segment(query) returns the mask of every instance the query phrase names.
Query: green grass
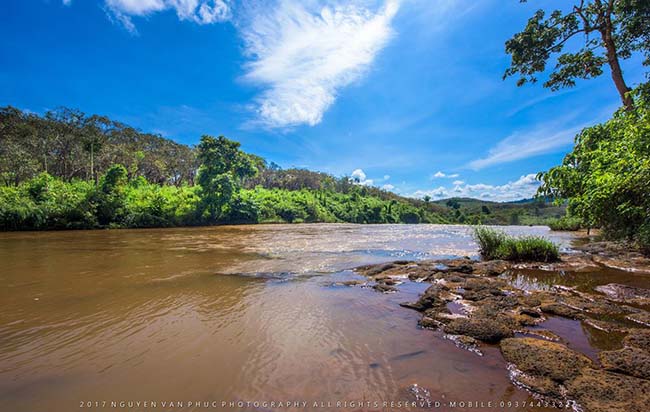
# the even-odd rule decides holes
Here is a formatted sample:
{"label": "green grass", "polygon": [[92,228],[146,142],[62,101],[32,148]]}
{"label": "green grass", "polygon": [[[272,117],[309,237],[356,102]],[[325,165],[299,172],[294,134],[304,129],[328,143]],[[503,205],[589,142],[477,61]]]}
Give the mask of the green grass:
{"label": "green grass", "polygon": [[582,225],[580,220],[576,218],[568,217],[562,217],[562,218],[555,220],[549,222],[548,225],[552,231],[576,231],[581,229]]}
{"label": "green grass", "polygon": [[479,252],[484,259],[491,260],[498,259],[521,262],[522,261],[551,262],[559,260],[559,250],[558,246],[544,238],[535,236],[513,237],[506,234],[504,232],[485,227],[478,227],[474,229],[474,238],[479,246]]}

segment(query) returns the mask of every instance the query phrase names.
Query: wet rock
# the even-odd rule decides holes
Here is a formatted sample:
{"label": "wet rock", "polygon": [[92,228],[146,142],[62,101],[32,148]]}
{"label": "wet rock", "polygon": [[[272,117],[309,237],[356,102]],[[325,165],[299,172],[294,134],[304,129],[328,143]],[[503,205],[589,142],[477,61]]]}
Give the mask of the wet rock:
{"label": "wet rock", "polygon": [[551,379],[557,382],[564,382],[576,376],[582,369],[592,365],[591,359],[561,344],[533,338],[511,338],[501,341],[501,351],[506,361],[512,363],[520,370],[534,377]]}
{"label": "wet rock", "polygon": [[549,330],[541,329],[527,329],[520,332],[527,335],[531,335],[543,338],[543,339],[554,342],[558,342],[562,340],[560,336],[553,332]]}
{"label": "wet rock", "polygon": [[583,370],[576,378],[566,383],[566,394],[568,398],[576,401],[585,411],[594,412],[610,412],[614,411],[627,412],[647,412],[650,401],[650,381],[624,375],[589,368]]}
{"label": "wet rock", "polygon": [[448,334],[457,335],[465,335],[487,343],[494,343],[498,342],[502,339],[513,336],[514,334],[512,329],[502,322],[487,318],[459,318],[453,320],[444,326],[443,330]]}
{"label": "wet rock", "polygon": [[377,282],[385,285],[394,286],[400,283],[398,281],[391,277],[384,277],[386,278],[377,279]]}
{"label": "wet rock", "polygon": [[479,273],[484,275],[492,277],[501,275],[509,269],[509,264],[502,260],[493,260],[495,261],[480,262],[475,264],[474,271],[475,273]]}
{"label": "wet rock", "polygon": [[542,300],[539,293],[534,294],[526,295],[520,297],[520,302],[521,304],[532,308],[533,307],[537,307],[541,305],[542,305]]}
{"label": "wet rock", "polygon": [[633,347],[641,349],[647,352],[650,352],[650,330],[639,329],[635,329],[630,331],[629,335],[623,339],[623,344],[628,347]]}
{"label": "wet rock", "polygon": [[531,308],[527,307],[523,307],[519,309],[519,313],[533,318],[540,318],[541,316],[541,312],[536,309]]}
{"label": "wet rock", "polygon": [[397,289],[393,286],[387,285],[382,283],[378,283],[374,285],[373,284],[372,288],[377,291],[383,293],[391,293],[397,291]]}
{"label": "wet rock", "polygon": [[390,269],[392,269],[396,267],[397,266],[393,263],[387,263],[389,264],[385,264],[369,266],[358,268],[359,271],[363,273],[363,275],[371,277],[375,276],[384,272]]}
{"label": "wet rock", "polygon": [[538,324],[544,320],[544,319],[537,317],[532,317],[527,315],[519,314],[515,314],[510,317],[514,323],[518,326],[534,326]]}
{"label": "wet rock", "polygon": [[515,296],[503,295],[505,296],[494,296],[490,295],[490,296],[477,302],[472,302],[476,307],[476,312],[478,316],[494,317],[501,313],[515,309],[518,305],[518,298]]}
{"label": "wet rock", "polygon": [[420,311],[424,311],[430,308],[435,307],[443,307],[446,302],[442,299],[440,295],[445,290],[443,285],[434,284],[427,289],[420,297],[417,302],[409,303],[404,303],[400,305],[407,307]]}
{"label": "wet rock", "polygon": [[442,324],[439,320],[426,316],[424,316],[419,320],[418,325],[421,327],[425,329],[429,329],[436,330],[442,326],[443,326],[443,322]]}
{"label": "wet rock", "polygon": [[590,255],[582,254],[563,254],[561,257],[561,261],[548,263],[544,262],[523,262],[512,265],[512,268],[519,269],[530,269],[554,272],[570,271],[573,272],[588,272],[600,269],[600,266],[593,259]]}
{"label": "wet rock", "polygon": [[440,271],[446,272],[457,272],[466,274],[470,274],[474,272],[473,264],[476,264],[471,259],[467,258],[462,258],[460,259],[452,259],[440,261],[437,262],[445,266],[443,267],[439,267]]}
{"label": "wet rock", "polygon": [[626,331],[626,328],[622,325],[618,323],[600,320],[589,318],[587,318],[582,321],[586,324],[596,329],[606,332],[610,332],[622,333]]}
{"label": "wet rock", "polygon": [[604,294],[609,298],[616,301],[642,305],[646,304],[650,304],[650,289],[646,289],[632,286],[612,283],[605,285],[598,286],[594,289]]}
{"label": "wet rock", "polygon": [[447,334],[443,337],[453,342],[456,346],[462,349],[475,353],[480,356],[484,356],[483,355],[479,348],[479,341],[469,336],[461,335],[455,335]]}
{"label": "wet rock", "polygon": [[650,257],[643,255],[634,244],[626,242],[591,242],[577,248],[591,256],[594,262],[607,267],[632,272],[645,274],[650,273]]}
{"label": "wet rock", "polygon": [[506,292],[502,290],[508,286],[502,281],[493,280],[486,278],[478,278],[476,279],[468,279],[463,287],[464,291],[462,294],[465,299],[473,301],[479,301],[497,296],[505,296]]}
{"label": "wet rock", "polygon": [[348,281],[344,281],[331,283],[332,286],[346,286],[350,287],[354,286],[358,286],[366,284],[367,283],[359,280],[350,280]]}
{"label": "wet rock", "polygon": [[626,347],[622,349],[614,351],[604,351],[599,354],[599,358],[604,369],[614,372],[622,373],[644,379],[650,379],[650,353],[635,347]]}
{"label": "wet rock", "polygon": [[648,327],[650,327],[650,312],[644,311],[639,311],[639,312],[629,315],[625,318],[627,319]]}
{"label": "wet rock", "polygon": [[596,315],[618,315],[628,313],[635,310],[634,309],[609,302],[604,299],[596,297],[589,297],[585,294],[582,296],[567,296],[561,299],[561,303],[574,309]]}
{"label": "wet rock", "polygon": [[577,310],[569,307],[563,304],[557,303],[551,303],[549,304],[545,304],[540,306],[540,310],[545,313],[575,319],[579,319],[583,317],[581,313]]}
{"label": "wet rock", "polygon": [[512,363],[508,368],[510,374],[510,378],[516,386],[521,387],[527,390],[554,400],[563,400],[563,393],[562,386],[558,383],[547,377],[535,376],[529,375],[516,368]]}

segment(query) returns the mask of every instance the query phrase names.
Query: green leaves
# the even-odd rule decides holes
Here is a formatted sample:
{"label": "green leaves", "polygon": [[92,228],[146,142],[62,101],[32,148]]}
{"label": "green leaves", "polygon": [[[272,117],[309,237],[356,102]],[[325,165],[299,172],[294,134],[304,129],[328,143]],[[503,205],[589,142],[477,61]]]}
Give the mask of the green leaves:
{"label": "green leaves", "polygon": [[539,194],[560,199],[569,199],[569,211],[571,215],[578,217],[588,226],[602,227],[606,235],[613,238],[627,237],[641,239],[641,234],[650,224],[650,106],[648,86],[644,85],[635,91],[635,110],[631,111],[622,110],[616,113],[612,119],[603,124],[585,129],[576,137],[576,144],[572,152],[567,155],[562,164],[540,175],[542,182]]}
{"label": "green leaves", "polygon": [[[603,75],[603,66],[607,64],[611,71],[613,80],[623,104],[629,110],[633,108],[631,99],[627,95],[629,89],[624,79],[619,59],[629,59],[637,51],[645,56],[644,65],[650,65],[650,3],[646,0],[614,0],[602,1],[574,0],[571,8],[567,11],[555,10],[548,14],[543,10],[538,10],[528,21],[523,31],[515,35],[505,43],[505,52],[511,55],[511,66],[506,69],[503,78],[518,76],[517,85],[522,86],[527,83],[536,83],[540,74],[547,74],[548,78],[543,86],[555,91],[562,88],[575,86],[577,79],[589,79]],[[565,52],[565,47],[573,50]]]}
{"label": "green leaves", "polygon": [[254,176],[257,172],[254,159],[239,149],[240,144],[221,136],[217,138],[210,136],[203,136],[198,147],[198,158],[201,163],[199,170],[198,182],[201,188],[201,195],[207,216],[211,221],[216,222],[224,212],[224,208],[234,195],[238,193],[242,180],[247,177]]}

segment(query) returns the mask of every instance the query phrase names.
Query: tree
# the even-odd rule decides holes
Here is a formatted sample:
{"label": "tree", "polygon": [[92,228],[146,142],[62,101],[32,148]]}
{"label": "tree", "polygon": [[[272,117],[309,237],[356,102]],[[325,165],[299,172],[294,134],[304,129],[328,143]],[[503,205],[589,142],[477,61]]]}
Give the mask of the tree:
{"label": "tree", "polygon": [[244,178],[255,175],[257,170],[251,157],[239,149],[240,144],[221,136],[215,138],[204,134],[198,147],[198,159],[201,164],[199,171],[198,182],[201,188],[201,195],[205,210],[212,221],[218,220],[222,215],[226,206],[234,194],[238,193],[240,184]]}
{"label": "tree", "polygon": [[650,252],[650,85],[643,85],[631,94],[635,100],[635,111],[620,110],[607,122],[585,129],[577,135],[574,150],[565,156],[563,163],[537,176],[543,182],[538,193],[542,197],[555,199],[558,203],[568,199],[568,214],[580,219],[585,227],[600,227],[606,237],[636,239]]}
{"label": "tree", "polygon": [[431,200],[431,196],[427,195],[426,194],[423,198],[423,200],[425,203],[429,203]]}
{"label": "tree", "polygon": [[[624,78],[620,60],[628,59],[637,51],[644,55],[643,65],[650,66],[650,0],[572,0],[573,5],[569,11],[553,10],[547,18],[545,11],[540,9],[529,20],[523,31],[514,35],[506,44],[506,52],[512,56],[511,66],[505,72],[504,79],[510,76],[521,75],[516,85],[521,86],[528,82],[537,82],[536,74],[545,72],[551,56],[558,55],[556,64],[544,86],[554,91],[564,87],[573,87],[577,79],[587,79],[601,76],[605,63],[609,66],[612,79],[624,106],[629,110],[634,107],[633,99],[629,94],[630,90]],[[579,48],[571,53],[563,51],[569,45]],[[578,35],[584,35],[584,40],[578,40]],[[519,0],[523,3],[528,0]]]}
{"label": "tree", "polygon": [[83,148],[89,155],[89,179],[96,182],[95,165],[95,158],[97,154],[107,140],[107,135],[114,124],[107,117],[103,116],[93,115],[85,120],[83,128],[82,140]]}

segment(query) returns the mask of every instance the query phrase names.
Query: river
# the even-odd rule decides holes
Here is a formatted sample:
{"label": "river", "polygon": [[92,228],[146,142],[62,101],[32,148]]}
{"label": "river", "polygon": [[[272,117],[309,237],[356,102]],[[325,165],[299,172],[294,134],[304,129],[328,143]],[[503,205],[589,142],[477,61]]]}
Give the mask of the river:
{"label": "river", "polygon": [[[361,278],[349,269],[359,265],[399,259],[421,259],[478,255],[468,227],[437,225],[372,225],[322,224],[314,225],[268,225],[170,229],[0,233],[0,409],[7,411],[44,411],[105,410],[313,410],[316,401],[326,410],[407,410],[403,407],[383,408],[383,403],[416,399],[415,392],[433,402],[484,402],[472,410],[490,410],[487,403],[513,402],[513,410],[541,410],[535,407],[515,408],[515,402],[533,401],[528,393],[510,384],[498,347],[486,347],[482,357],[458,348],[437,333],[417,328],[418,314],[397,304],[414,300],[428,285],[407,281],[395,294],[381,294],[370,288],[337,286],[335,282]],[[550,232],[546,227],[508,227],[510,233],[548,236],[565,248],[571,247],[572,235]],[[308,402],[308,408],[276,408],[270,402]],[[163,402],[186,402],[182,407],[161,406]],[[128,408],[128,402],[150,402],[145,406]],[[336,401],[353,403],[336,407]],[[377,402],[369,407],[358,402]]]}

